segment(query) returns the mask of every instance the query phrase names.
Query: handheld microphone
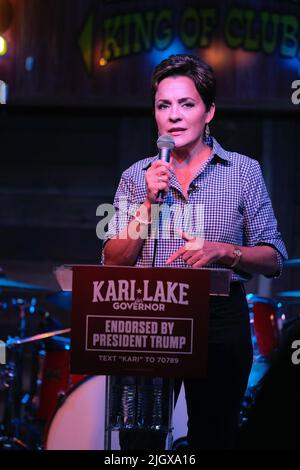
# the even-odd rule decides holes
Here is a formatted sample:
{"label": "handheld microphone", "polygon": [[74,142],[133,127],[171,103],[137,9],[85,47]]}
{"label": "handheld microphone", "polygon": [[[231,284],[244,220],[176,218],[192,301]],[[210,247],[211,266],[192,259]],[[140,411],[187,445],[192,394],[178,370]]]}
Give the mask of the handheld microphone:
{"label": "handheld microphone", "polygon": [[[175,147],[175,142],[172,136],[171,136],[167,134],[163,134],[158,138],[157,142],[157,146],[159,150],[159,159],[168,163],[169,163],[171,154],[171,150]],[[160,190],[157,197],[158,201],[161,201],[163,197],[165,191],[161,190]]]}
{"label": "handheld microphone", "polygon": [[170,161],[171,150],[175,147],[175,142],[172,136],[168,135],[169,134],[164,134],[159,137],[157,141],[157,146],[159,150],[159,159],[163,161],[168,162]]}

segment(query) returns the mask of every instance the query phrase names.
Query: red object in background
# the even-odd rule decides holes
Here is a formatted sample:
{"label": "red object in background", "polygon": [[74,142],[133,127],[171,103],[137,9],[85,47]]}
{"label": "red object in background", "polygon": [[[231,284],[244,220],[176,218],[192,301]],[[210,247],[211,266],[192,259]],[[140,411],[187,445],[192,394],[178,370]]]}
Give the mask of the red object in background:
{"label": "red object in background", "polygon": [[278,345],[279,332],[277,322],[277,307],[275,303],[271,300],[267,302],[268,299],[264,299],[264,301],[259,301],[259,300],[251,302],[251,309],[253,313],[254,326],[254,330],[256,339],[256,347],[254,347],[254,353],[264,356],[271,356],[274,351]]}
{"label": "red object in background", "polygon": [[37,412],[36,417],[40,420],[49,420],[58,404],[59,399],[64,397],[69,388],[73,386],[82,379],[86,375],[70,375],[70,351],[66,350],[54,350],[52,351],[48,351],[42,361],[42,370],[40,371],[41,383],[37,399]]}

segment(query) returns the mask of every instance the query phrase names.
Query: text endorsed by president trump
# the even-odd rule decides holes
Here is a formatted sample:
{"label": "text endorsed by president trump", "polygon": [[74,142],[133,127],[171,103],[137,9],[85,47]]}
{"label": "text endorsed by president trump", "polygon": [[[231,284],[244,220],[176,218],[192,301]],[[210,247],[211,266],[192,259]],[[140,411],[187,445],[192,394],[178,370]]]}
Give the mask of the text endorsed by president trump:
{"label": "text endorsed by president trump", "polygon": [[72,321],[71,366],[72,372],[94,374],[133,374],[172,376],[190,376],[201,377],[206,375],[209,284],[208,273],[198,270],[158,268],[106,267],[81,266],[73,268],[73,298]]}

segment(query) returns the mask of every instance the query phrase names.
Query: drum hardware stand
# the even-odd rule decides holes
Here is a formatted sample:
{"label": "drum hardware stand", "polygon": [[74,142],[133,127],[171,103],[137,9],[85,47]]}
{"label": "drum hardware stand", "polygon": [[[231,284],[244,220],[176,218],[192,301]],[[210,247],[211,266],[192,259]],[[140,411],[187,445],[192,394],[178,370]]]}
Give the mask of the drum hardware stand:
{"label": "drum hardware stand", "polygon": [[18,448],[28,448],[19,438],[20,434],[20,405],[19,400],[20,382],[20,377],[17,376],[18,372],[18,368],[17,364],[19,351],[15,351],[16,357],[14,359],[4,366],[4,377],[3,386],[6,394],[5,401],[5,410],[3,424],[3,434],[0,438],[0,448],[8,450],[12,450]]}
{"label": "drum hardware stand", "polygon": [[41,348],[38,352],[37,355],[37,365],[36,374],[35,387],[31,401],[32,411],[33,416],[36,416],[37,411],[40,404],[40,397],[42,385],[45,363],[46,352],[43,344]]}
{"label": "drum hardware stand", "polygon": [[[29,449],[19,438],[20,434],[21,412],[21,396],[22,392],[21,388],[22,370],[22,362],[20,358],[22,354],[22,345],[38,341],[58,335],[65,334],[70,332],[70,328],[67,329],[59,330],[36,335],[26,338],[22,337],[8,338],[6,345],[7,349],[13,353],[14,357],[8,364],[4,366],[4,371],[2,379],[3,387],[6,392],[5,407],[5,413],[3,427],[3,434],[0,438],[0,448],[5,449],[13,449],[18,448]],[[22,322],[21,329],[21,333],[25,333],[24,311],[22,311],[21,316]]]}
{"label": "drum hardware stand", "polygon": [[[172,421],[174,401],[173,399],[174,379],[147,377],[151,382],[145,387],[142,383],[125,385],[124,383],[118,384],[114,383],[117,377],[106,376],[106,397],[105,420],[104,450],[111,450],[112,440],[112,431],[132,431],[137,430],[154,432],[161,432],[166,434],[166,449],[171,451],[173,442],[173,437],[172,433],[173,429]],[[121,388],[122,399],[113,400],[117,393],[116,387]],[[116,402],[120,404],[120,410],[115,410]],[[146,409],[145,415],[141,416],[140,413]],[[165,411],[167,403],[168,407],[167,416]]]}
{"label": "drum hardware stand", "polygon": [[[20,446],[26,448],[25,444],[19,440],[21,424],[21,411],[22,389],[23,353],[23,347],[12,351],[12,359],[5,367],[5,374],[4,386],[6,393],[4,420],[3,430],[5,435],[1,437],[1,446],[5,449],[13,449]],[[19,330],[20,338],[25,337],[26,327],[26,310],[30,304],[26,303],[26,301],[22,299],[14,299],[12,303],[18,308],[19,314]],[[7,350],[10,350],[10,338],[6,343]]]}

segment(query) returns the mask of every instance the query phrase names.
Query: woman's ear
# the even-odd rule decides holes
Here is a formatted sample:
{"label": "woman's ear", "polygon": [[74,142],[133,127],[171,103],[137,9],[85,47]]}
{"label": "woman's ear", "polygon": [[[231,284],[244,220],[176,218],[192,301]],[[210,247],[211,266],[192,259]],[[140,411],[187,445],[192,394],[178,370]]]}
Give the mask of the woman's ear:
{"label": "woman's ear", "polygon": [[215,103],[212,103],[211,107],[210,108],[207,112],[207,116],[205,121],[207,125],[208,124],[209,124],[213,118],[215,113],[216,107],[215,108]]}

